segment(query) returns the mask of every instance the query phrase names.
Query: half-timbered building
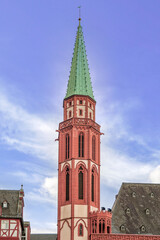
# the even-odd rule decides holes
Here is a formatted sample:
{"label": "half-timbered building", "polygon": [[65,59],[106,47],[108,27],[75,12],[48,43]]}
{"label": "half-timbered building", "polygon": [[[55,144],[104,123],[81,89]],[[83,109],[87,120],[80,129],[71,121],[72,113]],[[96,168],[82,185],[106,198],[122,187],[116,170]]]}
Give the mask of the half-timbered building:
{"label": "half-timbered building", "polygon": [[24,194],[23,187],[22,185],[20,190],[0,190],[0,240],[30,240],[30,223],[28,222],[24,222],[23,219],[24,196]]}

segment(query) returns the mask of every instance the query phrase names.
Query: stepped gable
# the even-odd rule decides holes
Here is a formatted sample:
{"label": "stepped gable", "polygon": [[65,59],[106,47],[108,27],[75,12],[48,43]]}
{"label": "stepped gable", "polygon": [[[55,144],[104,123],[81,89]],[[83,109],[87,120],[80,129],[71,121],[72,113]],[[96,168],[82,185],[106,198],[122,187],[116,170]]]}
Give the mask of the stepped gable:
{"label": "stepped gable", "polygon": [[30,236],[30,240],[57,240],[57,234],[31,234]]}
{"label": "stepped gable", "polygon": [[117,196],[112,209],[112,233],[117,233],[138,234],[149,234],[160,235],[160,184],[125,183],[122,183],[122,185]]}
{"label": "stepped gable", "polygon": [[[23,213],[18,211],[19,207],[19,200],[20,202],[19,197],[20,191],[16,190],[0,190],[0,203],[2,214],[1,212],[0,218],[5,217],[5,218],[9,218],[14,217],[12,218],[20,217],[22,214]],[[7,207],[5,208],[4,209],[3,204],[6,200],[7,204]],[[21,209],[22,211],[22,208]]]}
{"label": "stepped gable", "polygon": [[88,63],[85,46],[84,41],[84,40],[81,23],[79,22],[74,50],[71,66],[71,69],[68,83],[66,97],[65,95],[65,99],[71,96],[76,95],[83,95],[91,97],[94,101],[94,98],[91,81],[89,70]]}

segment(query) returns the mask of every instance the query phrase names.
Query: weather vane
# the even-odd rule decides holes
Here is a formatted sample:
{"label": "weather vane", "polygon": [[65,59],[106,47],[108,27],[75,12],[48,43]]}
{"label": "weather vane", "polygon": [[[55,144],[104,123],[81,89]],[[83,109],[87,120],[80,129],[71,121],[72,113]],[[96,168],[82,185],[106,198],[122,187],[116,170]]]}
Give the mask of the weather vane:
{"label": "weather vane", "polygon": [[79,19],[79,23],[80,25],[81,17],[81,6],[77,7],[79,8],[79,18],[78,21]]}

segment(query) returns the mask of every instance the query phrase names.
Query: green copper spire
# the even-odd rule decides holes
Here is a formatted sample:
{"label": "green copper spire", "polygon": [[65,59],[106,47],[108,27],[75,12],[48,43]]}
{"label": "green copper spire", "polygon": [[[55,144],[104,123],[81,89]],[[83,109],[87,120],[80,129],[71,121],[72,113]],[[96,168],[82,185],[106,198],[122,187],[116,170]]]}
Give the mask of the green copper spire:
{"label": "green copper spire", "polygon": [[80,22],[81,19],[79,17],[79,24],[77,32],[76,40],[74,50],[72,61],[70,74],[68,83],[67,92],[65,98],[67,98],[73,95],[83,95],[91,97],[94,101],[94,99],[91,81],[88,64],[85,47],[82,29]]}

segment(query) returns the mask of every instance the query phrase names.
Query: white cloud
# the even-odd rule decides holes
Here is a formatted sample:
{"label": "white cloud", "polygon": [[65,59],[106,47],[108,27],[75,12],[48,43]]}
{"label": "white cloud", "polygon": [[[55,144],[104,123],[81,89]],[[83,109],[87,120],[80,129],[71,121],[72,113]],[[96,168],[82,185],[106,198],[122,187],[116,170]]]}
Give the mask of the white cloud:
{"label": "white cloud", "polygon": [[116,149],[114,149],[106,147],[102,154],[102,159],[103,159],[101,171],[101,179],[108,187],[112,187],[118,189],[122,182],[148,182],[149,175],[152,170],[153,170],[154,166],[151,165],[153,164],[139,162],[136,158],[132,158],[130,157],[124,152],[119,153]]}
{"label": "white cloud", "polygon": [[[39,182],[37,181],[36,187],[32,188],[32,191],[26,193],[25,196],[26,199],[33,202],[33,201],[36,202],[42,203],[48,202],[54,207],[56,206],[57,202],[57,194],[58,180],[57,176],[49,177],[45,177],[41,176],[41,178],[36,176],[36,179],[40,181]],[[31,175],[31,178],[33,181],[34,184],[34,176],[33,174],[33,179]]]}
{"label": "white cloud", "polygon": [[[149,182],[150,180],[153,182],[153,172],[155,177],[154,181],[160,182],[159,175],[159,167],[157,170],[157,161],[159,158],[159,151],[150,147],[143,136],[137,135],[130,131],[129,122],[126,122],[127,116],[133,107],[140,107],[137,101],[130,102],[122,106],[118,103],[112,104],[107,106],[106,110],[102,104],[100,110],[101,115],[99,115],[100,120],[103,119],[102,126],[102,131],[106,134],[100,138],[102,143],[101,148],[101,181],[109,187],[113,188],[118,189],[122,182]],[[134,157],[130,153],[126,147],[120,144],[120,147],[117,145],[122,142],[130,145],[134,152]],[[136,153],[137,149],[134,151],[134,146],[132,147],[133,143],[136,143],[137,148],[141,149],[143,153]],[[143,154],[147,152],[151,153],[148,156],[148,161],[144,162],[143,158]]]}
{"label": "white cloud", "polygon": [[48,193],[53,199],[55,201],[57,198],[57,192],[58,182],[58,178],[56,177],[50,177],[52,178],[47,177],[46,179],[45,177],[44,183],[42,185],[42,192]]}
{"label": "white cloud", "polygon": [[45,233],[50,234],[50,233],[54,234],[52,233],[57,233],[57,223],[53,222],[44,222],[40,224],[39,222],[33,222],[31,226],[31,233],[37,234],[36,233],[40,234]]}
{"label": "white cloud", "polygon": [[149,177],[152,183],[160,183],[160,165],[157,166],[157,167],[152,170],[152,172],[151,172]]}
{"label": "white cloud", "polygon": [[15,103],[10,101],[6,94],[4,92],[0,92],[0,132],[1,130],[0,141],[7,145],[11,148],[27,154],[30,154],[39,158],[47,160],[53,160],[57,161],[57,151],[58,153],[57,145],[54,141],[57,137],[57,133],[55,133],[55,129],[57,129],[58,125],[57,117],[50,117],[49,121],[41,117],[36,115],[29,112],[21,106]]}

